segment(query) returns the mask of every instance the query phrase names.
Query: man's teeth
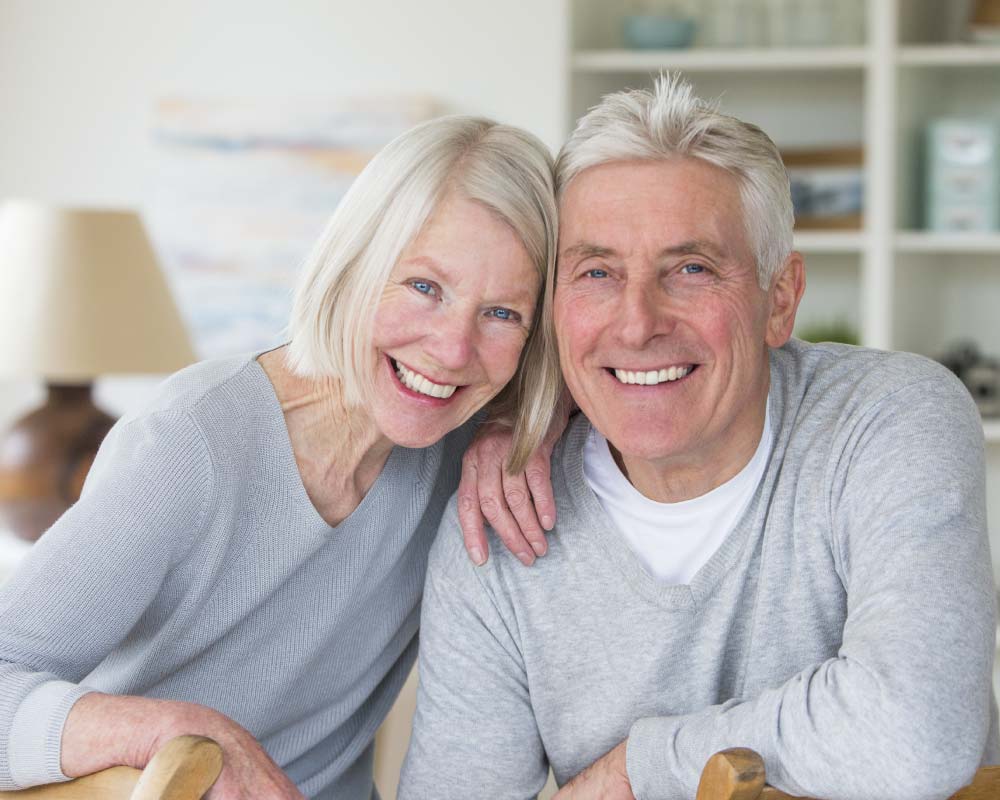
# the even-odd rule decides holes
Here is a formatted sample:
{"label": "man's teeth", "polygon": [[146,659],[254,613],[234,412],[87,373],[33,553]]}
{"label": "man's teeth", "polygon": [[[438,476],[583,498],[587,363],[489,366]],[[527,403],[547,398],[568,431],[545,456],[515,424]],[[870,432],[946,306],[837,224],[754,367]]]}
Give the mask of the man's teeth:
{"label": "man's teeth", "polygon": [[457,387],[453,385],[447,385],[435,384],[423,376],[405,367],[402,363],[396,361],[396,373],[401,383],[413,391],[430,396],[440,398],[449,398],[455,391]]}
{"label": "man's teeth", "polygon": [[614,374],[619,381],[626,384],[653,385],[676,380],[685,376],[691,372],[693,366],[689,365],[648,371],[632,371],[620,369],[615,369]]}

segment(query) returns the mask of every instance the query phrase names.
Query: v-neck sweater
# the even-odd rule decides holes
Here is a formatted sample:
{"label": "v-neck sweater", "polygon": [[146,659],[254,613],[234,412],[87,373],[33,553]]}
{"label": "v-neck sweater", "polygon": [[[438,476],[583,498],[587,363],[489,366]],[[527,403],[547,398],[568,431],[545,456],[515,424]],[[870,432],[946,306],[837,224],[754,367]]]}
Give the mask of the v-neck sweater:
{"label": "v-neck sweater", "polygon": [[457,486],[461,456],[472,433],[468,424],[426,450],[395,447],[359,506],[335,528],[327,524],[310,501],[297,467],[280,405],[266,374],[253,355],[200,363],[169,378],[147,409],[120,419],[103,444],[88,477],[81,498],[33,547],[22,567],[0,592],[0,790],[60,779],[60,733],[71,706],[87,691],[187,700],[217,709],[250,731],[307,797],[369,799],[372,795],[372,741],[415,659],[419,609],[428,552],[448,498]]}
{"label": "v-neck sweater", "polygon": [[472,568],[462,550],[455,508],[449,508],[431,556],[422,620],[418,707],[400,798],[533,798],[544,784],[548,764],[561,785],[627,738],[627,774],[638,799],[694,797],[702,768],[713,753],[729,747],[752,747],[765,758],[769,782],[795,795],[847,800],[883,797],[945,797],[969,779],[978,766],[1000,760],[992,674],[995,598],[985,519],[983,433],[976,407],[962,385],[941,366],[917,356],[830,345],[814,346],[794,341],[770,354],[770,408],[775,441],[762,480],[741,519],[688,585],[664,585],[647,573],[584,479],[582,454],[591,423],[581,416],[569,427],[555,453],[552,470],[558,517],[547,555],[526,569],[494,538],[488,564]]}

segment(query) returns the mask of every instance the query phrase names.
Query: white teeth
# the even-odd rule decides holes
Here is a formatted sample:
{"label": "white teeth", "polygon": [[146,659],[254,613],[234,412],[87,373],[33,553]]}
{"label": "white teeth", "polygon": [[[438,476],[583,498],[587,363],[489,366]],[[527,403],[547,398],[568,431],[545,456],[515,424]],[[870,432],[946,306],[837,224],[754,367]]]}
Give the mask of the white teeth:
{"label": "white teeth", "polygon": [[397,360],[396,364],[398,377],[405,386],[413,391],[430,396],[444,399],[449,398],[456,390],[457,386],[451,385],[435,384],[425,377],[409,369]]}
{"label": "white teeth", "polygon": [[617,379],[624,384],[647,385],[654,385],[665,382],[673,381],[686,376],[694,368],[691,366],[673,366],[665,369],[645,371],[631,371],[614,368],[614,373]]}

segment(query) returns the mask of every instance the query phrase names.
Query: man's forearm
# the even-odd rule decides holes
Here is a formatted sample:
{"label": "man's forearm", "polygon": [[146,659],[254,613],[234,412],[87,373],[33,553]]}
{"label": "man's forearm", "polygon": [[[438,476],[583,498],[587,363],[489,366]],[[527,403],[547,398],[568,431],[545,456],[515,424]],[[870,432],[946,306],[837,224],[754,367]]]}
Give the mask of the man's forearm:
{"label": "man's forearm", "polygon": [[911,697],[889,685],[865,665],[846,659],[835,659],[803,671],[782,685],[747,701],[732,701],[687,715],[638,720],[631,729],[628,744],[628,773],[635,796],[658,798],[693,796],[703,767],[712,753],[739,745],[757,750],[765,760],[769,783],[795,795],[824,797],[836,800],[896,795],[916,798],[946,797],[966,783],[979,765],[989,727],[989,672],[981,663],[967,665],[974,678],[957,681],[963,686],[954,692],[945,680],[936,703],[930,699],[931,691]]}

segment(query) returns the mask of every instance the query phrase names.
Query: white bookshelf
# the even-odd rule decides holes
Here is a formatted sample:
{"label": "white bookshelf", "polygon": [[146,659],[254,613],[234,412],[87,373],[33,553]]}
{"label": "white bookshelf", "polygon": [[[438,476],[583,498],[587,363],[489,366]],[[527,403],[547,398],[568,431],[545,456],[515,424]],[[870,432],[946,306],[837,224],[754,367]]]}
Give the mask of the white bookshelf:
{"label": "white bookshelf", "polygon": [[912,45],[899,47],[897,62],[900,66],[911,67],[948,67],[991,66],[1000,65],[1000,46],[961,44],[938,44],[934,45]]}
{"label": "white bookshelf", "polygon": [[979,233],[957,234],[920,231],[900,231],[896,236],[896,249],[898,253],[926,253],[949,254],[975,253],[1000,255],[1000,233],[991,234]]}
{"label": "white bookshelf", "polygon": [[[921,133],[931,119],[947,116],[1000,116],[1000,46],[962,43],[964,4],[941,0],[867,0],[865,42],[860,46],[716,48],[646,51],[622,49],[621,17],[633,9],[628,0],[569,0],[567,129],[604,94],[628,86],[648,86],[661,70],[682,70],[702,97],[719,98],[722,109],[762,126],[782,148],[862,145],[865,155],[865,225],[858,231],[796,231],[796,247],[806,255],[809,288],[800,313],[801,326],[843,320],[855,325],[864,344],[880,348],[910,350],[934,356],[959,338],[974,338],[990,354],[1000,355],[1000,233],[960,235],[923,232],[920,174],[922,155]],[[984,425],[990,447],[1000,453],[999,422]],[[991,475],[991,489],[1000,508],[1000,474]]]}
{"label": "white bookshelf", "polygon": [[794,245],[796,249],[807,255],[818,254],[844,253],[857,255],[863,252],[868,244],[864,232],[842,231],[796,231],[794,239]]}
{"label": "white bookshelf", "polygon": [[861,47],[840,47],[815,50],[803,48],[768,48],[738,49],[696,48],[681,50],[658,50],[595,49],[573,52],[572,67],[577,73],[640,72],[649,70],[672,69],[693,72],[755,71],[765,73],[790,69],[827,71],[832,70],[860,70],[868,64],[869,49]]}
{"label": "white bookshelf", "polygon": [[1000,419],[988,419],[983,422],[984,432],[984,436],[987,444],[1000,444]]}

